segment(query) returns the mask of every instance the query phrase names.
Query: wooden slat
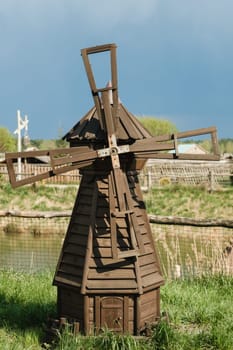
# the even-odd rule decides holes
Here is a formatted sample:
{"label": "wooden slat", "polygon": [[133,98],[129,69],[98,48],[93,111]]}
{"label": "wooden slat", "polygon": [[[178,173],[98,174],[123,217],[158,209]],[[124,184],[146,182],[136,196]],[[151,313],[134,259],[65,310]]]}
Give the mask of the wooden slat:
{"label": "wooden slat", "polygon": [[85,203],[79,207],[78,211],[78,215],[90,215],[90,205],[87,205],[85,201]]}
{"label": "wooden slat", "polygon": [[87,242],[88,238],[87,235],[73,234],[72,234],[69,239],[69,244],[73,244],[81,246],[86,247]]}
{"label": "wooden slat", "polygon": [[103,247],[94,247],[93,250],[93,256],[98,258],[99,257],[108,258],[112,257],[112,252],[110,246],[109,248]]}
{"label": "wooden slat", "polygon": [[147,138],[149,139],[144,139],[135,141],[135,143],[129,146],[130,150],[130,152],[137,154],[143,153],[143,155],[147,153],[147,152],[151,154],[152,152],[156,152],[164,150],[168,151],[170,150],[174,150],[175,147],[174,142],[175,141],[161,143],[155,142],[156,138]]}
{"label": "wooden slat", "polygon": [[115,218],[112,214],[113,210],[114,212],[116,207],[116,202],[114,194],[114,182],[113,184],[111,173],[108,177],[109,196],[109,204],[110,218],[111,236],[111,244],[112,256],[115,260],[117,257],[117,235],[116,216]]}
{"label": "wooden slat", "polygon": [[88,239],[86,249],[86,253],[84,267],[81,292],[83,294],[87,293],[86,292],[86,288],[88,276],[89,266],[89,262],[91,258],[93,247],[93,234],[95,227],[94,228],[95,224],[96,211],[98,194],[98,189],[96,185],[94,187],[92,203],[90,210],[91,209],[90,214],[91,212],[88,234]]}
{"label": "wooden slat", "polygon": [[77,147],[75,152],[71,152],[67,156],[63,155],[59,157],[57,156],[55,151],[51,150],[50,153],[51,161],[51,165],[55,173],[60,168],[57,168],[58,166],[70,164],[71,163],[77,165],[78,165],[79,161],[80,163],[88,161],[94,161],[97,157],[97,152],[89,149],[88,151],[84,153],[82,149],[78,150],[80,149]]}
{"label": "wooden slat", "polygon": [[104,268],[98,268],[98,270],[92,268],[92,269],[89,270],[88,276],[88,280],[96,279],[100,280],[99,279],[107,280],[112,279],[122,280],[127,279],[135,279],[135,273],[133,268],[129,269],[130,268],[123,268],[111,270]]}
{"label": "wooden slat", "polygon": [[63,260],[59,267],[58,274],[59,276],[61,272],[62,273],[68,275],[79,277],[81,280],[83,273],[83,267],[71,265],[66,263],[63,262]]}
{"label": "wooden slat", "polygon": [[95,325],[98,330],[101,326],[100,305],[100,300],[101,300],[100,296],[96,296],[94,297],[95,311]]}
{"label": "wooden slat", "polygon": [[[120,122],[126,131],[128,135],[127,139],[128,138],[129,139],[131,138],[136,140],[139,138],[141,138],[141,136],[138,131],[138,130],[135,126],[131,121],[129,118],[129,113],[127,113],[125,109],[122,108],[120,115]],[[124,137],[123,134],[122,136]],[[120,134],[119,136],[121,136]]]}
{"label": "wooden slat", "polygon": [[120,267],[121,269],[126,268],[134,268],[134,264],[129,260],[126,261],[125,259],[120,260],[120,259],[115,260],[111,257],[109,258],[92,258],[90,261],[90,268],[96,268],[100,267],[108,269],[113,269]]}
{"label": "wooden slat", "polygon": [[74,218],[74,220],[75,224],[79,224],[84,226],[88,226],[90,221],[90,216],[88,215],[81,215]]}
{"label": "wooden slat", "polygon": [[72,235],[76,236],[79,235],[86,237],[88,232],[88,226],[87,224],[83,225],[82,223],[76,223],[71,225],[70,224],[69,231],[69,236]]}
{"label": "wooden slat", "polygon": [[137,139],[140,139],[147,138],[151,137],[151,135],[149,131],[145,128],[143,127],[142,123],[140,123],[138,119],[134,117],[134,115],[128,111],[127,110],[124,105],[122,107],[128,115],[128,117],[131,123],[132,124],[134,125],[138,133],[138,135]]}
{"label": "wooden slat", "polygon": [[65,253],[62,258],[62,262],[65,263],[75,266],[83,266],[84,262],[84,256],[79,256],[67,253]]}
{"label": "wooden slat", "polygon": [[87,284],[87,288],[90,289],[110,290],[117,289],[124,290],[133,289],[137,289],[137,284],[135,280],[92,280],[88,280]]}
{"label": "wooden slat", "polygon": [[158,285],[162,283],[163,281],[163,280],[162,276],[158,273],[154,274],[151,274],[147,276],[142,277],[142,283],[144,287],[150,286],[153,285]]}
{"label": "wooden slat", "polygon": [[134,257],[138,255],[139,253],[139,251],[135,249],[128,249],[130,250],[122,251],[118,252],[118,258],[121,259],[125,258]]}
{"label": "wooden slat", "polygon": [[[102,247],[112,247],[111,238],[110,233],[109,235],[100,237],[95,237],[93,244],[95,248]],[[119,237],[116,247],[119,249],[124,249],[122,248],[128,249],[130,248],[129,239],[128,237],[126,238]],[[111,234],[112,236],[112,233]]]}
{"label": "wooden slat", "polygon": [[129,332],[129,298],[128,296],[124,296],[123,313],[124,317],[123,318],[123,329],[124,333]]}
{"label": "wooden slat", "polygon": [[150,263],[152,264],[145,265],[140,267],[141,276],[143,277],[154,273],[159,272],[158,269],[154,263]]}
{"label": "wooden slat", "polygon": [[155,319],[155,316],[156,318],[158,312],[157,309],[156,299],[152,300],[148,300],[148,301],[144,306],[144,303],[142,308],[141,315],[141,323],[144,319],[147,320],[151,317]]}
{"label": "wooden slat", "polygon": [[90,331],[90,319],[89,308],[90,310],[89,301],[89,296],[85,295],[84,298],[84,328],[87,335]]}
{"label": "wooden slat", "polygon": [[81,53],[86,71],[88,79],[92,93],[98,116],[100,121],[101,126],[103,129],[103,122],[101,116],[101,103],[98,95],[96,92],[96,85],[92,70],[88,57],[88,54],[87,49],[83,49],[82,48]]}
{"label": "wooden slat", "polygon": [[111,245],[110,234],[106,237],[105,236],[100,238],[98,237],[99,236],[95,237],[93,244],[94,248],[103,247],[109,247],[110,249]]}
{"label": "wooden slat", "polygon": [[139,263],[141,267],[155,262],[155,258],[153,254],[151,252],[150,254],[146,254],[142,256],[139,256]]}
{"label": "wooden slat", "polygon": [[80,287],[81,285],[81,281],[76,281],[72,279],[72,280],[65,275],[65,276],[61,274],[62,275],[58,274],[60,275],[56,275],[54,279],[54,284],[60,284],[58,283],[69,285],[69,286]]}
{"label": "wooden slat", "polygon": [[63,250],[65,254],[66,253],[75,254],[81,256],[85,256],[85,255],[86,250],[85,247],[81,247],[81,246],[68,243],[69,244],[66,244]]}

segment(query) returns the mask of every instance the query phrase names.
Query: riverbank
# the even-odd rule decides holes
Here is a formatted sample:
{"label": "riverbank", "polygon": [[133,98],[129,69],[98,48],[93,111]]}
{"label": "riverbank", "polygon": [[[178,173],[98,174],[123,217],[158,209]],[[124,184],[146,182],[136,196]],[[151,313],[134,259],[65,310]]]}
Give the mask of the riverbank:
{"label": "riverbank", "polygon": [[[210,194],[205,187],[199,186],[166,185],[166,186],[152,188],[149,192],[144,194],[144,198],[147,208],[147,212],[155,215],[168,216],[187,217],[195,219],[228,219],[232,218],[233,198],[233,185],[223,189],[220,188]],[[34,186],[26,186],[14,189],[7,183],[1,183],[0,190],[0,210],[31,211],[63,211],[72,210],[77,193],[77,186],[69,186],[63,187],[38,185]]]}

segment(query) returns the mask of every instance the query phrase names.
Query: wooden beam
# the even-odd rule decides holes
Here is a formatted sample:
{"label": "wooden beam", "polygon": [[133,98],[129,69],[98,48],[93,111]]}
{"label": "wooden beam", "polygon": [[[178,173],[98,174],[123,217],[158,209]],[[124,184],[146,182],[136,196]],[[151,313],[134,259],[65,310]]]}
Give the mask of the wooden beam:
{"label": "wooden beam", "polygon": [[95,225],[96,213],[97,206],[98,190],[97,184],[95,183],[93,194],[92,203],[90,210],[91,216],[90,214],[90,219],[88,237],[87,245],[86,250],[84,268],[82,282],[81,290],[81,294],[86,294],[87,282],[91,256],[93,251],[93,238]]}

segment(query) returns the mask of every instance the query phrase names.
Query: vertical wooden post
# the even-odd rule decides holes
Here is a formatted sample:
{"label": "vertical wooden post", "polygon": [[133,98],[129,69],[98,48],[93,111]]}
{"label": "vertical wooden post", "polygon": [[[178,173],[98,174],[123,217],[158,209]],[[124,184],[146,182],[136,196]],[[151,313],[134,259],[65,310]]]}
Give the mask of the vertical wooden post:
{"label": "vertical wooden post", "polygon": [[[16,133],[18,134],[17,139],[17,151],[20,152],[22,151],[21,142],[21,121],[20,110],[17,110],[17,128],[14,133],[16,134]],[[17,178],[20,180],[21,178],[21,174],[22,170],[21,165],[21,159],[20,156],[17,160],[18,170],[18,174]]]}
{"label": "vertical wooden post", "polygon": [[213,192],[214,190],[214,178],[213,171],[214,170],[210,169],[209,174],[209,178],[210,188],[210,192]]}
{"label": "vertical wooden post", "polygon": [[100,305],[101,303],[100,296],[95,296],[94,301],[94,305],[95,321],[95,326],[97,330],[97,332],[98,332],[101,326],[101,313],[100,309],[101,305]]}
{"label": "vertical wooden post", "polygon": [[135,322],[136,320],[135,325],[135,330],[137,335],[140,335],[140,327],[141,311],[141,303],[140,296],[137,296],[136,299],[136,303],[135,307],[136,305]]}
{"label": "vertical wooden post", "polygon": [[123,307],[124,308],[123,313],[123,332],[125,333],[129,332],[129,296],[124,296],[123,298],[124,302]]}
{"label": "vertical wooden post", "polygon": [[84,296],[84,327],[85,333],[87,336],[90,332],[89,315],[89,296],[85,295]]}

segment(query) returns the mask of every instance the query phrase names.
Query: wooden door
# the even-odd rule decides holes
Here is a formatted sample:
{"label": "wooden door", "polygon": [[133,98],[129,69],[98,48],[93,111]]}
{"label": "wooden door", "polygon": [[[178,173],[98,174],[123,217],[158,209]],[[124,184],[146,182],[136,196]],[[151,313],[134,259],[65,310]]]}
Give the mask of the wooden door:
{"label": "wooden door", "polygon": [[123,297],[116,297],[108,296],[110,297],[105,297],[101,298],[100,313],[100,319],[101,327],[107,327],[107,328],[117,332],[122,332],[124,327],[123,321],[124,319],[124,306]]}

